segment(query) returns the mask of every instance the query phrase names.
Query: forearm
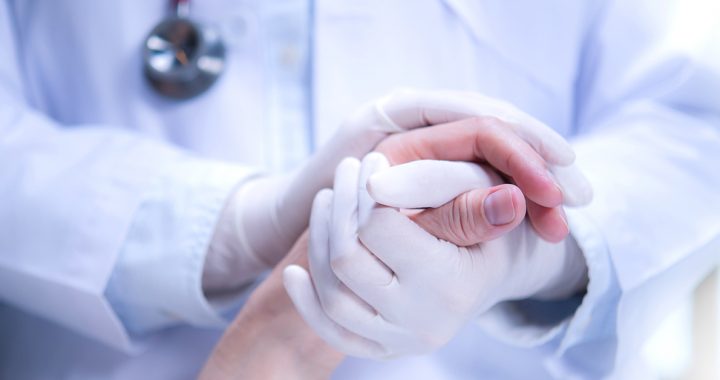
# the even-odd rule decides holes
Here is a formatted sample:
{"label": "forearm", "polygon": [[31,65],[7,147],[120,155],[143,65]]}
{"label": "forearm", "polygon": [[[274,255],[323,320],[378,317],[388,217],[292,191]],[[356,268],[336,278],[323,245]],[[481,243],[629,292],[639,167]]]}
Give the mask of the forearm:
{"label": "forearm", "polygon": [[256,378],[269,379],[327,379],[338,364],[344,356],[326,345],[305,323],[297,313],[283,286],[282,279],[282,270],[289,264],[297,264],[306,266],[307,239],[304,235],[297,242],[285,259],[278,264],[271,274],[255,291],[219,342],[200,375],[200,379],[252,379]]}
{"label": "forearm", "polygon": [[201,379],[328,379],[332,372],[342,359],[341,355],[331,350],[316,336],[312,336],[299,331],[283,340],[276,337],[268,338],[268,333],[277,330],[273,327],[275,322],[257,321],[251,321],[241,318],[238,324],[234,325],[226,333],[217,348],[206,364],[200,376]]}

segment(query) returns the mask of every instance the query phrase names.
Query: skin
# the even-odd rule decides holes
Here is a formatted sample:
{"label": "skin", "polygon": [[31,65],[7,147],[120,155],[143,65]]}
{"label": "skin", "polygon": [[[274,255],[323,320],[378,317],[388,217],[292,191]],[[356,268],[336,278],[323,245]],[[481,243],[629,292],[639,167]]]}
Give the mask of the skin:
{"label": "skin", "polygon": [[340,363],[345,356],[323,342],[307,325],[296,311],[284,288],[282,281],[282,269],[291,264],[296,264],[307,268],[307,250],[308,240],[306,232],[296,243],[289,253],[274,269],[270,275],[254,292],[246,304],[226,331],[199,375],[199,379],[322,379],[329,378],[332,372]]}
{"label": "skin", "polygon": [[[528,216],[534,228],[541,237],[550,242],[561,242],[569,233],[566,217],[562,209],[562,193],[549,173],[547,165],[534,149],[521,139],[501,120],[490,117],[476,117],[450,123],[412,130],[401,134],[392,135],[380,143],[375,150],[384,154],[392,165],[423,159],[476,162],[489,165],[505,178],[504,182],[511,182],[518,187],[503,186],[511,192],[518,211],[527,207]],[[451,204],[417,215],[415,221],[425,228],[443,222],[448,212],[447,208],[454,208],[461,213],[458,218],[474,216],[484,221],[481,205],[487,195],[498,190],[497,186],[471,195],[471,199],[462,196],[455,200],[465,205]],[[467,241],[460,245],[469,245],[484,241],[485,236],[497,237],[508,231],[504,228],[495,228],[486,223],[477,227],[484,229],[476,241]],[[517,196],[524,196],[526,200],[521,202]],[[437,236],[443,238],[448,236]]]}
{"label": "skin", "polygon": [[[387,156],[393,165],[421,159],[468,161],[492,165],[489,169],[496,169],[498,182],[502,182],[502,177],[509,178],[515,184],[503,184],[489,188],[473,190],[438,208],[419,212],[413,216],[414,220],[431,234],[459,245],[471,245],[498,237],[516,227],[524,219],[526,206],[529,218],[540,235],[550,241],[562,241],[569,233],[561,206],[562,194],[549,174],[542,158],[523,141],[503,126],[501,121],[493,118],[473,118],[394,135],[381,142],[376,149]],[[283,286],[282,270],[293,263],[307,268],[308,237],[306,232],[269,276],[256,290],[222,337],[200,374],[199,379],[327,379],[345,356],[334,350],[313,332],[296,311]],[[515,210],[515,218],[507,224],[495,227],[486,222],[482,205],[487,196],[498,191],[506,191],[505,202]],[[454,149],[442,149],[449,146]]]}

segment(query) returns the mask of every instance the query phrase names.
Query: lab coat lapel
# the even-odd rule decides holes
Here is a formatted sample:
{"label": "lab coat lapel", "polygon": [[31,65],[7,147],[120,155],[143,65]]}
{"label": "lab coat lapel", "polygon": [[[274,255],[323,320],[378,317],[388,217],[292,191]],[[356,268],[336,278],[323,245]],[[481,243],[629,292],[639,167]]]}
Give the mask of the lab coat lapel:
{"label": "lab coat lapel", "polygon": [[[574,71],[576,61],[574,57],[575,51],[567,46],[577,46],[579,41],[568,42],[568,39],[580,40],[583,34],[578,32],[582,26],[585,6],[579,2],[575,4],[553,0],[540,2],[534,1],[517,1],[509,2],[501,0],[440,0],[463,22],[479,44],[488,46],[511,67],[517,68],[517,72],[527,74],[527,79],[553,93],[565,91],[569,85],[567,73]],[[546,13],[550,17],[539,17]]]}

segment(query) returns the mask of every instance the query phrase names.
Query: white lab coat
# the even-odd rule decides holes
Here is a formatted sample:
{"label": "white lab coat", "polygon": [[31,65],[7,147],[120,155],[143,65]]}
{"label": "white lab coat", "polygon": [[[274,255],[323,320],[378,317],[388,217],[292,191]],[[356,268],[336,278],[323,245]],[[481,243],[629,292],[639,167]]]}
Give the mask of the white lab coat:
{"label": "white lab coat", "polygon": [[[699,4],[676,10],[681,1],[483,1],[461,0],[382,1],[318,0],[314,4],[313,96],[314,138],[319,146],[354,107],[399,86],[472,90],[508,100],[573,140],[580,164],[595,188],[595,201],[587,208],[568,211],[572,232],[587,257],[590,281],[583,303],[566,318],[549,322],[537,318],[552,305],[501,305],[436,354],[390,362],[345,361],[336,378],[512,378],[638,376],[637,348],[665,311],[686,294],[718,260],[720,245],[720,134],[718,126],[720,78],[707,33],[713,19],[689,17],[685,9],[701,9]],[[0,4],[0,225],[0,300],[0,378],[188,378],[197,372],[220,332],[205,327],[218,324],[211,306],[197,301],[202,257],[196,253],[211,232],[215,216],[231,189],[275,153],[262,126],[263,60],[250,2],[223,0],[193,2],[193,17],[224,23],[243,16],[246,34],[234,39],[227,71],[216,87],[200,98],[182,104],[157,98],[142,82],[140,46],[149,29],[165,15],[166,1],[101,2],[65,1],[5,1]],[[158,219],[166,221],[163,238],[188,239],[180,252],[143,265],[128,286],[128,297],[144,297],[166,317],[184,323],[131,339],[105,289],[129,234],[137,211],[148,200],[159,202]],[[164,244],[147,231],[148,246],[161,250]],[[185,203],[206,202],[205,207],[177,207]]]}

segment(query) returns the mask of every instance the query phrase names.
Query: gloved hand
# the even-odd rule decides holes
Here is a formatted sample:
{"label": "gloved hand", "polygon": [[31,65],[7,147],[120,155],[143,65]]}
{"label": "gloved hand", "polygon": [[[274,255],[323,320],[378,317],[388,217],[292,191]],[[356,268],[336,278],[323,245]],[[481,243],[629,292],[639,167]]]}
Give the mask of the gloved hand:
{"label": "gloved hand", "polygon": [[[508,169],[508,176],[528,171],[538,186],[551,189],[541,192],[544,198],[540,200],[546,207],[556,207],[562,202],[563,194],[547,168],[571,165],[575,155],[566,141],[550,128],[506,103],[476,94],[457,92],[436,92],[400,91],[367,105],[344,123],[330,140],[306,163],[295,172],[284,176],[260,178],[243,183],[228,202],[220,217],[206,257],[203,279],[203,288],[206,294],[234,289],[250,281],[262,271],[271,267],[280,260],[307,225],[312,198],[319,189],[330,185],[335,165],[345,156],[359,157],[370,151],[382,140],[391,134],[415,128],[450,122],[474,116],[493,116],[495,120],[503,120],[502,126],[474,118],[470,129],[479,132],[486,130],[502,130],[506,144],[526,153],[527,158],[513,163]],[[483,143],[483,137],[477,141]]]}
{"label": "gloved hand", "polygon": [[[335,348],[354,356],[380,358],[428,352],[446,343],[469,321],[501,301],[528,298],[558,298],[568,296],[585,286],[586,270],[583,257],[573,240],[569,238],[559,243],[550,243],[540,238],[518,212],[508,224],[513,230],[496,239],[464,247],[436,238],[433,234],[447,234],[440,225],[430,226],[430,231],[424,230],[402,212],[390,207],[376,205],[362,189],[367,179],[374,196],[391,206],[418,207],[435,205],[450,201],[460,193],[472,188],[484,193],[478,196],[486,198],[497,192],[509,191],[513,202],[522,202],[517,188],[509,184],[497,186],[499,179],[466,163],[438,161],[420,161],[390,168],[382,156],[372,154],[363,159],[362,168],[354,158],[343,161],[338,168],[333,190],[323,190],[316,197],[311,220],[309,257],[312,280],[306,271],[297,266],[290,266],[283,272],[286,289],[301,315],[316,332]],[[399,188],[408,190],[401,193],[394,190]],[[422,187],[406,185],[424,183]]]}

